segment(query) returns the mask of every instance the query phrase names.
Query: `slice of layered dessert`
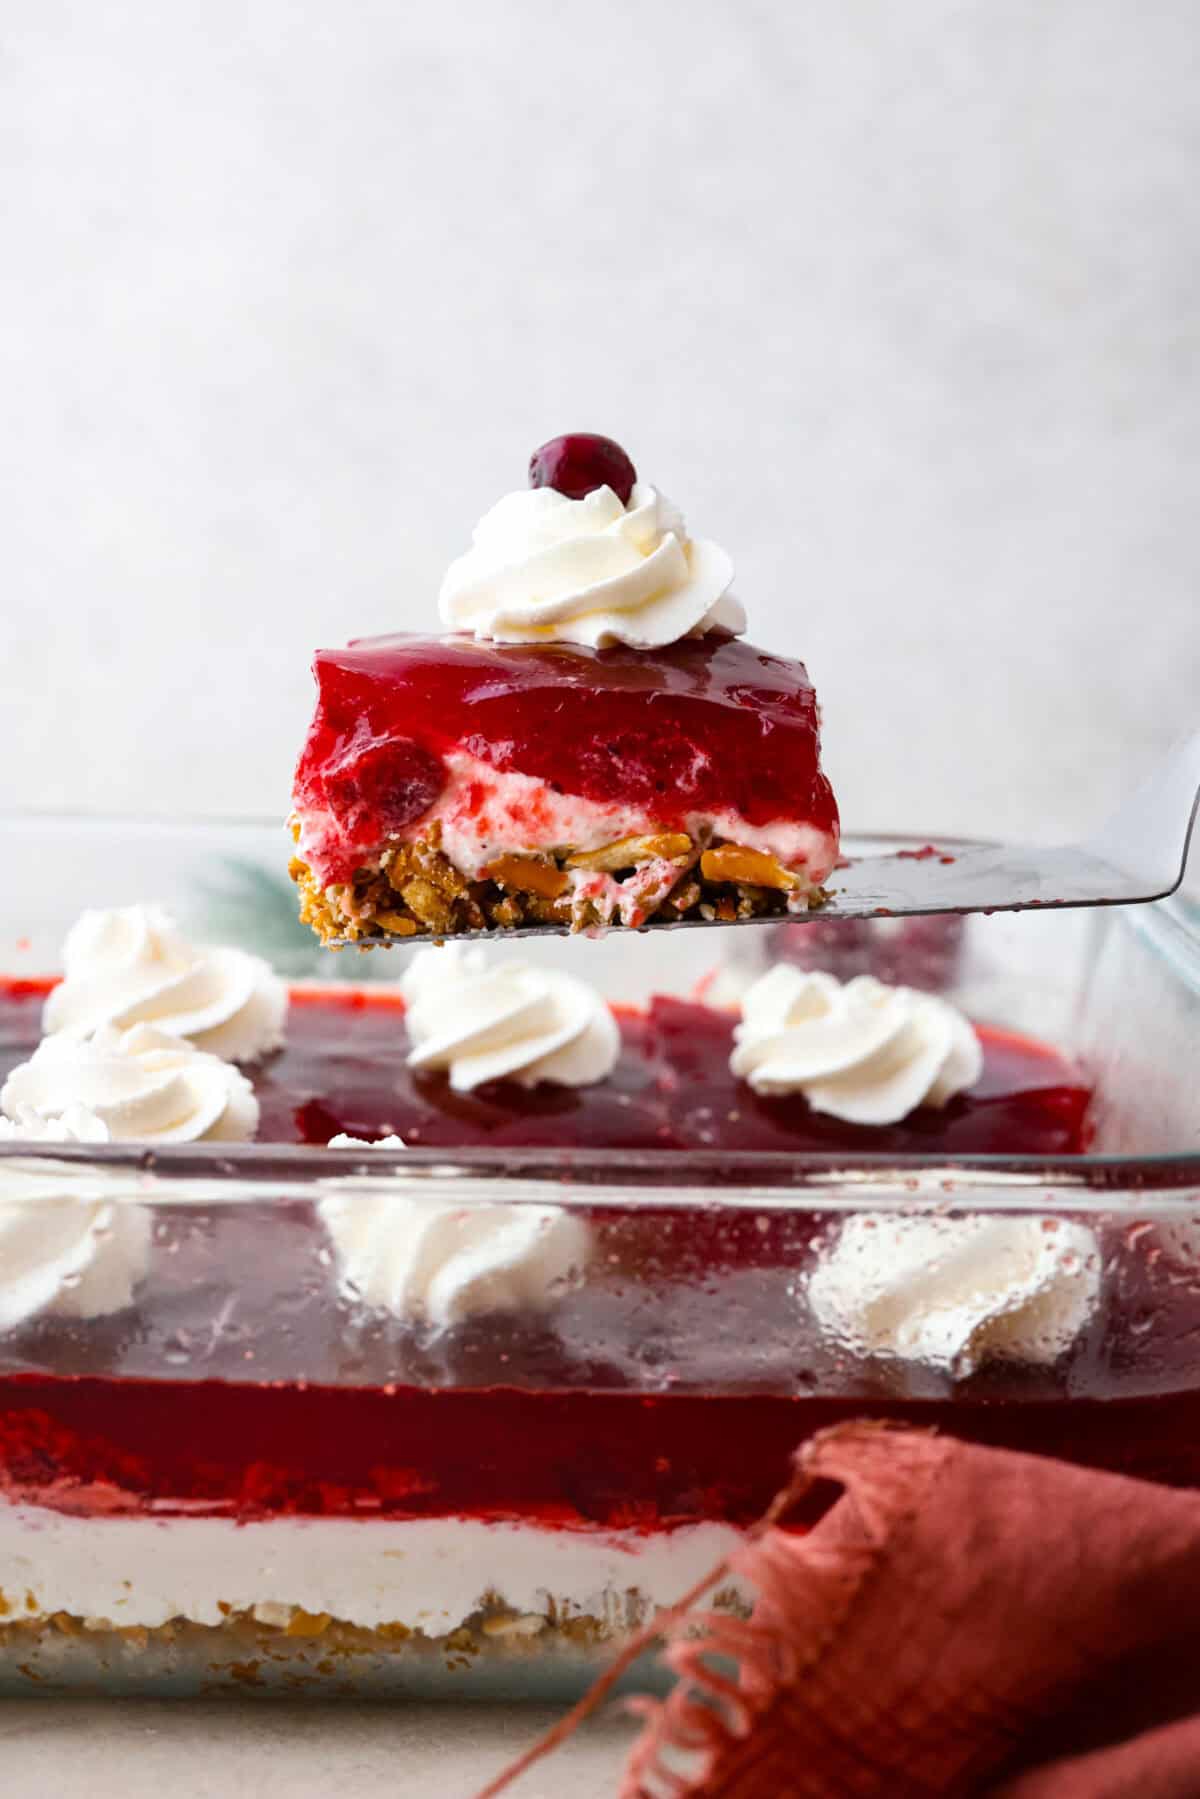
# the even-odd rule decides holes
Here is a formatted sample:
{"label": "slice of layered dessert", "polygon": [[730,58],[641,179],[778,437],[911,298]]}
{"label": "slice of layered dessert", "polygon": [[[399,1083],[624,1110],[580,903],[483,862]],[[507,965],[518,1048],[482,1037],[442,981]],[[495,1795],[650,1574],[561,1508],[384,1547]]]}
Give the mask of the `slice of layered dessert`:
{"label": "slice of layered dessert", "polygon": [[295,774],[292,873],[303,894],[301,916],[329,944],[534,927],[581,929],[805,911],[820,901],[838,852],[838,811],[820,763],[817,701],[803,664],[758,650],[741,638],[746,616],[730,592],[732,564],[717,544],[689,537],[681,516],[609,440],[579,434],[546,445],[532,458],[529,488],[507,495],[478,523],[472,549],[450,567],[439,600],[444,636],[382,636],[316,654],[317,707]]}

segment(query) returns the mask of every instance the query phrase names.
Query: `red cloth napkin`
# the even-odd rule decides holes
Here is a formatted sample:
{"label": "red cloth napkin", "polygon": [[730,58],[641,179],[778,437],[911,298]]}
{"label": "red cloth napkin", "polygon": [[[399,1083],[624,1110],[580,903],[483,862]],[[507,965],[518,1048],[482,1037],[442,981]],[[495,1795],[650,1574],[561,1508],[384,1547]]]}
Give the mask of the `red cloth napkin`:
{"label": "red cloth napkin", "polygon": [[[822,1433],[797,1453],[795,1482],[712,1580],[734,1570],[755,1586],[757,1602],[750,1622],[690,1610],[702,1584],[668,1620],[669,1658],[682,1679],[666,1702],[635,1701],[648,1720],[619,1789],[621,1799],[912,1799],[961,1795],[1017,1799],[1200,1799],[1200,1495],[863,1421]],[[838,1482],[843,1493],[810,1532],[797,1535],[779,1524],[816,1481]],[[525,1766],[564,1736],[598,1703],[630,1656],[624,1654],[590,1697],[519,1764]],[[712,1666],[713,1653],[736,1660],[737,1674]],[[487,1790],[500,1792],[516,1768]]]}

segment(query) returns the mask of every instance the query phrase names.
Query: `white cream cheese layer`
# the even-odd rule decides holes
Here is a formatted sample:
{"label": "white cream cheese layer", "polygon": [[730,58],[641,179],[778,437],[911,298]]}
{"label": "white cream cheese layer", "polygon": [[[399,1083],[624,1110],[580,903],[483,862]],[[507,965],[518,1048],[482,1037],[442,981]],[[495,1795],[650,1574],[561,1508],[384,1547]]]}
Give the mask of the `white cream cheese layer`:
{"label": "white cream cheese layer", "polygon": [[[436,802],[405,835],[415,839],[437,835],[447,857],[466,877],[476,879],[499,854],[518,848],[531,851],[592,851],[626,838],[650,836],[662,830],[662,820],[638,807],[605,803],[556,791],[536,777],[500,771],[466,751],[454,750],[445,755],[446,783]],[[810,824],[781,820],[757,826],[730,809],[716,812],[696,811],[684,815],[679,824],[696,842],[727,841],[770,854],[786,867],[805,871],[815,885],[825,881],[838,856],[836,839]],[[337,823],[328,812],[314,809],[297,813],[299,855],[318,867],[330,845],[340,842]]]}
{"label": "white cream cheese layer", "polygon": [[101,1626],[156,1628],[176,1618],[217,1627],[232,1613],[257,1612],[267,1623],[282,1623],[293,1607],[370,1629],[397,1622],[435,1637],[453,1630],[481,1608],[501,1603],[536,1628],[538,1619],[592,1616],[618,1627],[627,1622],[630,1589],[652,1608],[672,1604],[740,1541],[740,1533],[723,1524],[704,1523],[659,1533],[550,1530],[534,1526],[455,1518],[418,1520],[292,1518],[240,1523],[228,1518],[78,1518],[36,1506],[0,1504],[0,1624],[64,1612]]}
{"label": "white cream cheese layer", "polygon": [[575,501],[546,486],[505,495],[476,525],[472,549],[450,566],[442,585],[438,608],[448,628],[502,643],[561,642],[600,648],[618,644],[651,650],[718,627],[736,634],[745,629],[745,612],[729,592],[734,567],[726,553],[711,541],[689,538],[681,512],[652,487],[638,483],[626,507],[607,485]]}

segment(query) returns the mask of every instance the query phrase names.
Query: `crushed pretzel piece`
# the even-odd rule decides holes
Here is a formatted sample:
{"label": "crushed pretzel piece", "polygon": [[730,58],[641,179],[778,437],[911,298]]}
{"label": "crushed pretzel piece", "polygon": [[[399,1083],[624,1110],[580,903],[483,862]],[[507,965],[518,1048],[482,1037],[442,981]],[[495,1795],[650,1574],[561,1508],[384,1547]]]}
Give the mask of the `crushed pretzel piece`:
{"label": "crushed pretzel piece", "polygon": [[683,833],[663,833],[656,835],[624,838],[591,851],[573,853],[566,858],[567,868],[612,873],[653,860],[674,860],[689,857],[693,847],[691,838]]}
{"label": "crushed pretzel piece", "polygon": [[483,876],[504,887],[535,894],[544,899],[557,900],[568,888],[568,877],[549,857],[505,854],[498,857],[483,869]]}
{"label": "crushed pretzel piece", "polygon": [[702,896],[702,889],[699,882],[694,879],[689,879],[673,890],[666,903],[681,916],[699,903]]}
{"label": "crushed pretzel piece", "polygon": [[387,932],[396,936],[410,936],[418,933],[421,927],[416,920],[395,911],[380,911],[375,914],[375,921]]}
{"label": "crushed pretzel piece", "polygon": [[424,875],[418,875],[406,881],[400,891],[405,904],[416,918],[432,932],[441,932],[450,928],[453,916],[453,906],[451,900],[440,886]]}
{"label": "crushed pretzel piece", "polygon": [[297,1606],[292,1611],[290,1619],[285,1628],[287,1636],[309,1638],[321,1636],[326,1632],[333,1621],[330,1613],[310,1613]]}
{"label": "crushed pretzel piece", "polygon": [[703,880],[714,883],[746,884],[788,892],[800,885],[800,878],[767,853],[736,844],[724,844],[703,853],[700,862]]}

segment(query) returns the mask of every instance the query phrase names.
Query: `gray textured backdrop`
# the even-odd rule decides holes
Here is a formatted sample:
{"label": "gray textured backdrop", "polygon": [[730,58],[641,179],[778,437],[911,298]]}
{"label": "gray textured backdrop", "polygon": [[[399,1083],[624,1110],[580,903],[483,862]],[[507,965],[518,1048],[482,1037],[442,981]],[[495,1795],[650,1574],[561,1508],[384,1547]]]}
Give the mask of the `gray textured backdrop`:
{"label": "gray textured backdrop", "polygon": [[757,639],[807,658],[824,698],[828,761],[850,822],[1045,832],[1090,818],[1115,784],[1200,711],[1199,11],[1194,0],[825,0],[595,0],[110,4],[8,0],[2,47],[4,610],[2,799],[54,805],[280,811],[309,700],[309,650],[348,635],[431,623],[438,576],[484,506],[521,479],[529,448],[562,427],[602,428],[625,440],[643,471],[733,552]]}

